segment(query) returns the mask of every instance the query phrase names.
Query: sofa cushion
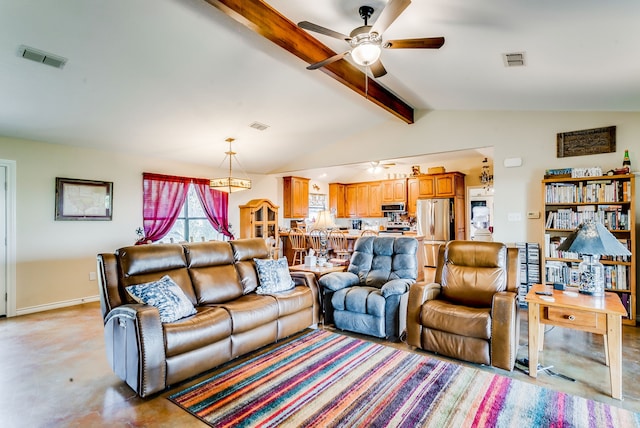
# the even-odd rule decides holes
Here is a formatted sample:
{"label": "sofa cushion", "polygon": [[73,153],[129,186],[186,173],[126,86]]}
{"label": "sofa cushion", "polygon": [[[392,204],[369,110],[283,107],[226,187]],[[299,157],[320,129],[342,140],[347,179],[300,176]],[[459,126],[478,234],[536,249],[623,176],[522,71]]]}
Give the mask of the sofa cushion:
{"label": "sofa cushion", "polygon": [[245,239],[230,241],[231,246],[235,262],[235,266],[239,274],[244,293],[247,294],[256,290],[259,285],[259,281],[255,266],[254,258],[265,259],[269,257],[269,252],[265,240],[261,238],[253,238],[251,239]]}
{"label": "sofa cushion", "polygon": [[314,303],[314,297],[310,287],[299,285],[288,291],[276,293],[272,295],[276,299],[278,306],[278,318],[298,312],[306,308],[312,308]]}
{"label": "sofa cushion", "polygon": [[241,297],[232,301],[217,305],[228,311],[231,317],[232,323],[232,334],[236,334],[248,331],[262,326],[271,322],[276,321],[279,315],[278,311],[279,309],[275,298],[264,295],[259,295],[252,293]]}
{"label": "sofa cushion", "polygon": [[128,303],[135,302],[125,288],[130,285],[140,284],[159,280],[165,275],[169,275],[175,283],[179,285],[182,290],[189,298],[192,304],[196,305],[196,299],[192,284],[187,268],[187,264],[183,247],[179,244],[147,244],[120,248],[116,252],[116,257],[118,261],[118,272],[121,283],[121,298]]}
{"label": "sofa cushion", "polygon": [[259,280],[259,285],[256,290],[256,294],[271,294],[286,291],[293,289],[294,284],[289,271],[287,260],[286,258],[281,258],[276,260],[268,259],[254,259],[255,265]]}
{"label": "sofa cushion", "polygon": [[228,312],[222,308],[202,306],[197,308],[197,314],[191,317],[182,319],[175,322],[163,324],[165,336],[165,344],[166,356],[170,357],[204,347],[208,345],[228,338],[231,334],[231,318]]}
{"label": "sofa cushion", "polygon": [[507,256],[507,249],[505,245],[500,243],[487,243],[488,245],[479,246],[472,242],[462,241],[452,241],[447,244],[441,282],[443,299],[462,305],[483,308],[491,308],[493,296],[496,292],[505,291],[507,284],[506,278],[507,272],[506,260]]}
{"label": "sofa cushion", "polygon": [[243,295],[243,290],[240,280],[233,264],[234,260],[232,250],[228,242],[220,241],[211,241],[207,242],[191,243],[184,245],[190,275],[198,304],[203,305],[220,303],[232,300]]}
{"label": "sofa cushion", "polygon": [[467,307],[437,299],[425,302],[422,307],[420,315],[420,321],[423,326],[427,328],[446,332],[461,336],[477,338],[489,340],[491,337],[491,322],[490,309]]}
{"label": "sofa cushion", "polygon": [[160,280],[126,287],[127,292],[139,303],[147,304],[158,308],[160,316],[160,321],[164,323],[169,323],[196,313],[194,306],[177,284],[166,274]]}

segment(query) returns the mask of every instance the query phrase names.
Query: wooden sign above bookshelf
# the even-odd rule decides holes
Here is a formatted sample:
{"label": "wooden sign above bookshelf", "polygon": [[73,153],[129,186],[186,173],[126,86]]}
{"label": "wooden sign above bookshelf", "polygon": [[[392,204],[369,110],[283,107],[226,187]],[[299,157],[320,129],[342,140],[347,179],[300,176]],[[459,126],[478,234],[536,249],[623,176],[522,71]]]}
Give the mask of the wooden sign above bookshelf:
{"label": "wooden sign above bookshelf", "polygon": [[606,127],[567,132],[557,134],[557,157],[560,158],[566,157],[607,153],[612,153],[616,151],[616,126]]}

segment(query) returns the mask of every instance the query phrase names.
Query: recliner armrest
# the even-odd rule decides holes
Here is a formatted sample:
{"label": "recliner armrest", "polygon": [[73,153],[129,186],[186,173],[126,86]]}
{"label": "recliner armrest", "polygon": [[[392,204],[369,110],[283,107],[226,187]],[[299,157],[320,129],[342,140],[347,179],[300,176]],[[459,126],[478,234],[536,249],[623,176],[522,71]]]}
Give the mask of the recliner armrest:
{"label": "recliner armrest", "polygon": [[164,334],[158,310],[153,306],[141,304],[126,304],[117,307],[108,313],[105,319],[105,338],[107,357],[114,372],[142,397],[164,390],[166,386],[166,359],[164,345]]}
{"label": "recliner armrest", "polygon": [[392,295],[401,295],[409,291],[409,288],[413,281],[408,279],[394,279],[384,284],[381,288],[382,297],[386,298]]}
{"label": "recliner armrest", "polygon": [[410,286],[409,293],[406,325],[407,323],[407,343],[412,346],[422,348],[421,339],[422,326],[420,320],[421,309],[424,302],[435,299],[440,293],[441,285],[437,283],[429,283],[424,281],[415,283]]}
{"label": "recliner armrest", "polygon": [[511,371],[514,366],[519,343],[519,320],[518,293],[506,291],[496,293],[493,298],[491,313],[492,322],[491,343],[491,364],[496,367]]}
{"label": "recliner armrest", "polygon": [[333,272],[326,275],[322,276],[319,280],[320,285],[325,289],[334,292],[344,288],[361,284],[359,278],[357,275],[350,272]]}

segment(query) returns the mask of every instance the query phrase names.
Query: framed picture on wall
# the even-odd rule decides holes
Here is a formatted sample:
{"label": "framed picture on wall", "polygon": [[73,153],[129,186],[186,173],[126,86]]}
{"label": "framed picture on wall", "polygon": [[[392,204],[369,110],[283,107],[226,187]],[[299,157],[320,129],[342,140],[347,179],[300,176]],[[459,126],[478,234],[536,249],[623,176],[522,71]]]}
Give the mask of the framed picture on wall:
{"label": "framed picture on wall", "polygon": [[56,184],[55,211],[55,220],[112,220],[112,197],[113,183],[111,182],[75,179],[56,177]]}

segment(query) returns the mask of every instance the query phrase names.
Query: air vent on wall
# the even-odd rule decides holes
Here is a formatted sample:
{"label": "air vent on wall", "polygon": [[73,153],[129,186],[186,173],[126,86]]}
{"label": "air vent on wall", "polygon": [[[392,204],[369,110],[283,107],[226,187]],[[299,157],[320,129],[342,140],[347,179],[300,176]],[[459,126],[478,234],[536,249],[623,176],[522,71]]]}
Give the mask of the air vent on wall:
{"label": "air vent on wall", "polygon": [[252,128],[262,131],[266,130],[269,126],[258,122],[254,122],[249,125]]}
{"label": "air vent on wall", "polygon": [[503,56],[504,62],[506,67],[525,66],[525,56],[524,52],[519,52],[517,53],[511,53],[503,54]]}
{"label": "air vent on wall", "polygon": [[18,53],[21,57],[37,62],[61,69],[63,68],[67,61],[67,59],[63,57],[26,46],[20,46]]}

